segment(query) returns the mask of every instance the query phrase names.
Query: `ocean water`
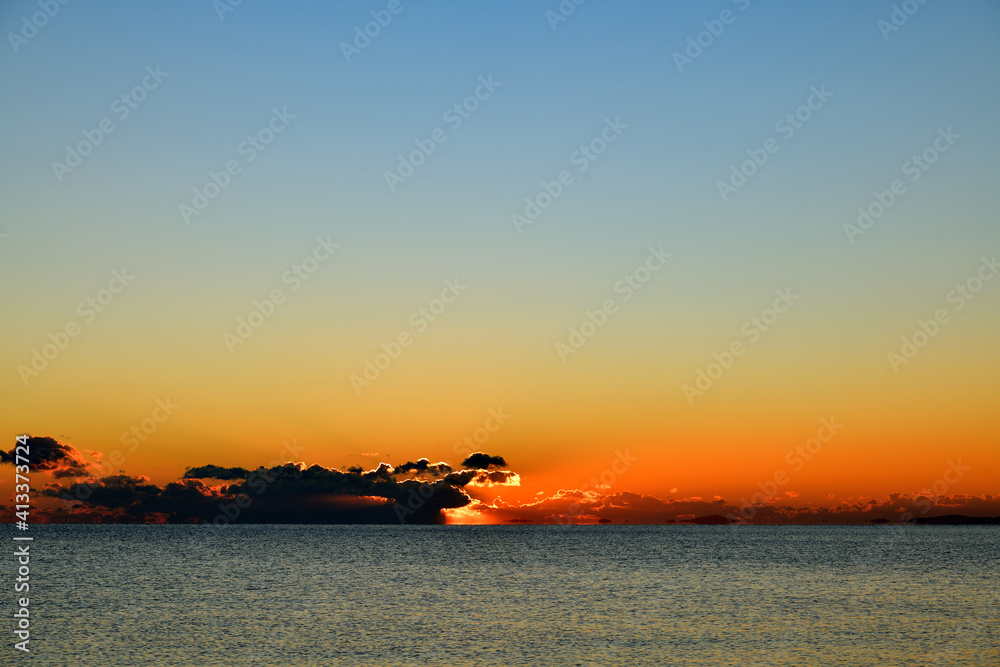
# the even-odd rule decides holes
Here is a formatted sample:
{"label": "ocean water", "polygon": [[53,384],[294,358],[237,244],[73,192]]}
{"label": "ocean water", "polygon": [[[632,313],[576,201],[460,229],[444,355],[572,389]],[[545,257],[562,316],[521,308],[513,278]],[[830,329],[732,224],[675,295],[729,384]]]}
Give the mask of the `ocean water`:
{"label": "ocean water", "polygon": [[[14,651],[11,630],[0,653],[3,665],[717,665],[1000,665],[1000,528],[987,526],[794,526],[235,526],[216,530],[195,526],[36,526],[31,528],[31,654]],[[8,554],[5,570],[13,581],[14,561]],[[8,592],[4,608],[12,611],[16,595]]]}

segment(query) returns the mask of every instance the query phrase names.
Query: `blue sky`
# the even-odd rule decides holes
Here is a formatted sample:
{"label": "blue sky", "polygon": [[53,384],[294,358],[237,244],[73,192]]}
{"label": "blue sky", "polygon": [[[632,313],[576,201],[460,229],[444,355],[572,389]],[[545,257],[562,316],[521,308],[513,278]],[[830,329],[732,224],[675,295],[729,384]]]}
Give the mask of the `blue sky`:
{"label": "blue sky", "polygon": [[[36,196],[7,198],[22,221],[45,199],[44,224],[12,225],[16,234],[58,230],[70,253],[85,239],[61,199],[77,192],[105,222],[85,235],[98,246],[180,238],[172,225],[177,203],[234,154],[241,139],[264,125],[273,107],[287,107],[298,116],[289,132],[196,222],[201,247],[230,245],[222,228],[240,229],[241,243],[266,248],[296,227],[308,233],[331,222],[360,240],[390,238],[422,252],[432,266],[445,253],[468,248],[478,266],[500,247],[517,254],[495,262],[497,272],[519,256],[561,262],[560,245],[571,243],[574,257],[589,263],[653,240],[687,246],[696,253],[709,244],[728,261],[838,242],[837,224],[872,188],[891,178],[907,155],[931,141],[938,126],[952,125],[963,134],[963,161],[941,161],[932,178],[966,182],[988,172],[997,135],[991,111],[996,108],[996,30],[1000,12],[993,3],[927,4],[885,42],[875,25],[890,9],[877,3],[814,3],[781,7],[716,2],[678,7],[666,3],[584,4],[553,32],[545,18],[547,4],[411,3],[348,65],[338,45],[384,4],[297,3],[280,11],[244,2],[220,21],[208,2],[169,7],[152,3],[104,3],[96,10],[67,5],[18,54],[4,53],[1,72],[20,103],[6,106],[9,154],[2,177],[10,188]],[[574,148],[594,136],[607,116],[619,116],[630,125],[625,137],[594,165],[595,181],[575,189],[521,239],[504,220],[566,164]],[[50,165],[67,143],[108,113],[109,102],[141,79],[147,65],[159,65],[170,75],[65,184],[55,183]],[[715,184],[746,151],[774,134],[774,121],[806,100],[810,87],[823,84],[835,95],[728,206],[718,200]],[[503,85],[403,187],[389,197],[381,174],[442,122],[442,111],[472,92],[480,75],[491,75]],[[736,20],[680,74],[670,56],[726,8]],[[9,3],[2,18],[15,26],[33,3]],[[918,241],[912,234],[896,235],[894,244]],[[939,204],[962,209],[964,197]]]}

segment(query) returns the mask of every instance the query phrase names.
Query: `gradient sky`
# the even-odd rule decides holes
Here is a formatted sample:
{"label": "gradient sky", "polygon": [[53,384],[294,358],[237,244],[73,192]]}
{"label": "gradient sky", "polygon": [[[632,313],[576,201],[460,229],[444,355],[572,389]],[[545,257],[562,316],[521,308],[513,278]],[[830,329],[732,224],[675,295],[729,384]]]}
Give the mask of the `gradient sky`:
{"label": "gradient sky", "polygon": [[[0,432],[40,434],[108,454],[167,397],[179,406],[123,463],[125,471],[166,483],[194,465],[255,466],[277,458],[284,441],[297,441],[307,462],[333,467],[428,459],[461,462],[454,446],[500,408],[511,417],[477,449],[504,456],[522,482],[500,494],[511,503],[578,487],[607,470],[619,450],[639,459],[610,489],[676,498],[748,495],[780,469],[801,502],[917,491],[941,478],[950,460],[971,467],[950,492],[996,495],[1000,468],[998,393],[1000,280],[990,281],[960,309],[947,295],[1000,251],[996,181],[1000,151],[1000,6],[993,2],[926,3],[885,39],[878,25],[893,13],[890,2],[587,2],[553,29],[545,15],[559,3],[401,2],[402,10],[348,63],[340,45],[389,3],[243,3],[222,17],[207,1],[69,3],[23,44],[0,46],[0,75],[6,95],[0,110],[0,261],[4,306]],[[223,336],[276,288],[287,298],[250,338],[230,352]],[[231,159],[243,169],[188,225],[178,210]],[[383,175],[439,127],[448,138],[393,192]],[[106,117],[115,129],[60,183],[51,166]],[[533,224],[518,231],[510,219],[564,169],[574,179]],[[555,347],[609,298],[619,308],[583,347],[563,361]],[[780,148],[724,203],[716,185],[772,136]],[[850,243],[844,228],[897,178],[907,187],[879,220]],[[359,395],[350,379],[404,330],[414,341]],[[704,394],[689,402],[682,390],[736,340],[747,348]],[[894,369],[888,356],[941,308],[949,319],[909,362]],[[136,278],[88,323],[76,308],[124,267]],[[27,383],[18,369],[71,321],[81,332]],[[250,163],[237,148],[285,107],[295,119]],[[628,302],[614,286],[646,261],[651,245],[672,256]],[[805,443],[831,417],[844,428],[794,475],[785,454]],[[297,290],[281,278],[313,251],[319,236],[340,246]],[[753,344],[742,327],[769,307],[783,288],[799,299]],[[727,9],[734,20],[680,72],[673,57]],[[823,86],[833,95],[788,139],[774,125]],[[599,135],[608,118],[628,126],[581,174],[573,153]],[[456,278],[467,288],[421,333],[410,319]],[[442,115],[475,91],[481,76],[501,85],[455,129]],[[948,128],[959,136],[915,182],[902,169]],[[169,74],[122,120],[111,104],[143,81],[149,67]],[[2,32],[19,32],[37,3],[18,0],[0,6]]]}

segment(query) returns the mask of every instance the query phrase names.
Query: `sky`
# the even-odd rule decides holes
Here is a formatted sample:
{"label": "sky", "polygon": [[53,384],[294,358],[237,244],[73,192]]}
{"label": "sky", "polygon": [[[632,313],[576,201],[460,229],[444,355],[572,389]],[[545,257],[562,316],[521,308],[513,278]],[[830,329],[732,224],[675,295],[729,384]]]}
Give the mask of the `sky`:
{"label": "sky", "polygon": [[[424,458],[460,470],[511,471],[500,484],[467,474],[456,487],[467,504],[444,512],[452,522],[655,520],[637,508],[660,502],[679,521],[756,503],[758,518],[775,508],[883,507],[897,517],[919,492],[945,506],[1000,515],[996,336],[1000,299],[997,210],[1000,6],[993,2],[609,3],[230,2],[57,4],[16,0],[0,6],[0,73],[7,95],[0,109],[0,277],[5,285],[0,424],[12,448],[19,433],[66,444],[50,469],[76,474],[43,482],[101,484],[111,474],[163,490],[203,465],[248,471],[291,461],[330,470],[394,468]],[[387,478],[441,486],[443,474],[413,470]],[[209,478],[196,492],[211,498],[239,492]],[[504,462],[465,468],[475,450]],[[580,511],[558,504],[565,498],[586,499]]]}

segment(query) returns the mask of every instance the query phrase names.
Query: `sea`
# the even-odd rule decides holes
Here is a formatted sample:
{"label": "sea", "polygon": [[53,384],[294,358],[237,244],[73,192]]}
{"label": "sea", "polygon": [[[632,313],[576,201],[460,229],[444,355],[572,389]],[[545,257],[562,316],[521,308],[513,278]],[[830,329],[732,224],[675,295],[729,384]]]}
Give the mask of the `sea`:
{"label": "sea", "polygon": [[[8,612],[0,665],[200,666],[219,665],[425,666],[654,665],[907,665],[1000,666],[1000,526],[579,526],[420,526],[234,525],[222,528],[185,525],[52,525],[30,527],[30,654],[14,649],[16,620]],[[10,547],[6,551],[5,609],[11,612],[22,593],[12,592],[18,565]]]}

